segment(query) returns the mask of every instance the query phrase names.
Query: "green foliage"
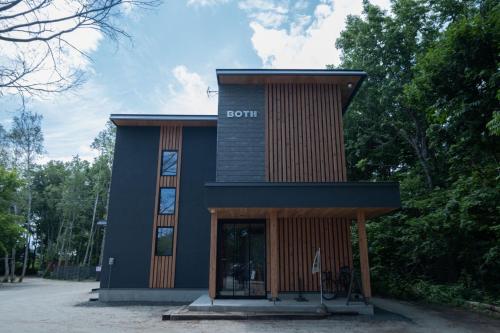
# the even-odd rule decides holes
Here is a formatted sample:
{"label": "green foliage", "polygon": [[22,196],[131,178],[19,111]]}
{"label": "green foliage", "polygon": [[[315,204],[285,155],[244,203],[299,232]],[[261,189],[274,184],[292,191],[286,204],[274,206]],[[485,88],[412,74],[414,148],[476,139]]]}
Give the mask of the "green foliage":
{"label": "green foliage", "polygon": [[15,245],[20,240],[23,230],[23,228],[18,225],[18,219],[11,211],[12,205],[14,201],[16,194],[22,183],[15,172],[6,170],[4,167],[0,166],[0,252],[7,253],[9,249]]}
{"label": "green foliage", "polygon": [[[500,136],[500,112],[498,111],[494,111],[493,114],[492,120],[487,123],[487,127],[491,134],[494,135]],[[500,98],[498,98],[499,100],[500,102]]]}
{"label": "green foliage", "polygon": [[500,172],[499,105],[500,5],[495,1],[416,0],[395,0],[391,16],[365,1],[363,17],[350,17],[337,43],[343,54],[341,67],[367,70],[369,78],[345,117],[346,153],[350,180],[395,180],[401,183],[402,209],[396,213],[371,221],[367,228],[370,245],[371,265],[375,292],[434,302],[459,303],[465,300],[491,300],[500,298]]}
{"label": "green foliage", "polygon": [[417,301],[423,301],[428,303],[445,304],[450,304],[458,306],[463,305],[465,301],[485,301],[489,303],[496,303],[495,299],[489,297],[476,289],[472,289],[468,287],[463,282],[451,284],[439,284],[431,283],[427,280],[418,279],[410,280],[402,280],[401,277],[395,274],[388,274],[383,276],[379,276],[376,285],[377,289],[381,291],[387,290],[391,293],[381,294],[384,295]]}
{"label": "green foliage", "polygon": [[14,151],[14,158],[21,165],[21,169],[26,173],[26,177],[29,177],[31,165],[35,163],[35,157],[43,153],[43,142],[44,140],[41,126],[42,116],[34,112],[23,110],[20,115],[13,118],[13,124],[8,136]]}
{"label": "green foliage", "polygon": [[[106,127],[96,138],[91,147],[97,151],[98,155],[92,163],[75,156],[70,162],[50,161],[42,165],[36,164],[36,158],[43,153],[43,135],[41,125],[42,117],[36,113],[24,111],[13,119],[13,125],[9,132],[0,127],[0,254],[15,247],[20,255],[24,244],[20,237],[27,234],[26,229],[20,225],[29,226],[31,237],[28,257],[34,269],[38,268],[45,269],[44,274],[49,274],[49,269],[57,263],[74,265],[82,263],[87,251],[86,265],[94,265],[98,264],[101,242],[103,233],[101,229],[92,228],[94,208],[95,206],[95,221],[106,217],[115,135],[115,127],[109,122]],[[26,223],[26,216],[30,216],[29,223]],[[29,254],[36,248],[36,255]],[[18,174],[17,169],[23,180],[19,181]]]}
{"label": "green foliage", "polygon": [[8,166],[10,162],[9,149],[10,143],[7,132],[0,123],[0,166],[4,167],[4,168],[8,167]]}

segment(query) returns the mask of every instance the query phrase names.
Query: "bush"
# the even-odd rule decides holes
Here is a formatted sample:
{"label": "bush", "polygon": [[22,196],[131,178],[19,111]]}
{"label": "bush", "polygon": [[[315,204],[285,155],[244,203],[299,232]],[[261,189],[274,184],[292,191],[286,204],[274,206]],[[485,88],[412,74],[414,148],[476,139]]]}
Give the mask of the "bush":
{"label": "bush", "polygon": [[374,283],[374,289],[377,294],[383,296],[415,301],[420,301],[435,304],[443,304],[461,306],[467,301],[475,301],[490,304],[499,305],[500,301],[495,299],[493,296],[475,288],[468,287],[466,281],[462,281],[452,284],[437,284],[421,279],[406,280],[393,274],[387,274],[383,276],[375,276]]}

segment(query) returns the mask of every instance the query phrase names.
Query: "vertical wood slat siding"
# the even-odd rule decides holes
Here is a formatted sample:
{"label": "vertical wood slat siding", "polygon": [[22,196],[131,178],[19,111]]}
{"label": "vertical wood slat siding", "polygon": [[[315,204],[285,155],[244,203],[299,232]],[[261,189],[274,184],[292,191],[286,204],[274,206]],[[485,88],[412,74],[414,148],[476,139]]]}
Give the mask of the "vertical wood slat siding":
{"label": "vertical wood slat siding", "polygon": [[[327,84],[269,84],[266,88],[266,174],[268,182],[337,182],[346,181],[346,168],[345,164],[340,89],[337,85]],[[319,291],[318,275],[311,275],[312,262],[317,248],[322,248],[322,267],[324,271],[336,271],[343,266],[352,266],[352,252],[350,234],[350,223],[347,219],[333,218],[279,218],[279,275],[280,291]]]}
{"label": "vertical wood slat siding", "polygon": [[337,85],[325,84],[269,84],[266,89],[267,106],[266,133],[267,148],[266,159],[266,171],[269,182],[327,182],[346,181],[343,142],[342,115],[340,96],[340,89]]}
{"label": "vertical wood slat siding", "polygon": [[269,84],[266,90],[267,102],[266,137],[267,145],[266,164],[268,181],[275,182],[323,182],[346,181],[345,162],[343,142],[342,116],[339,86],[327,84],[320,85],[300,84]]}
{"label": "vertical wood slat siding", "polygon": [[[175,269],[178,215],[179,203],[179,190],[181,165],[182,131],[182,127],[178,126],[162,126],[160,130],[160,140],[158,156],[157,173],[157,183],[156,198],[152,236],[151,264],[149,288],[173,288],[175,284]],[[156,238],[156,231],[157,227],[167,227],[169,226],[174,227],[173,244],[173,251],[172,256],[155,256]],[[176,196],[175,211],[173,215],[162,215],[158,214],[159,208],[159,193],[161,187],[171,187],[176,188]],[[177,159],[177,171],[175,176],[161,176],[161,170],[162,152],[165,150],[176,150],[178,154]]]}
{"label": "vertical wood slat siding", "polygon": [[352,255],[350,238],[344,236],[350,232],[350,223],[347,219],[325,218],[278,218],[279,232],[279,271],[280,291],[319,291],[318,275],[311,275],[311,268],[316,250],[321,247],[322,255],[322,271],[338,271],[341,266],[352,266]]}

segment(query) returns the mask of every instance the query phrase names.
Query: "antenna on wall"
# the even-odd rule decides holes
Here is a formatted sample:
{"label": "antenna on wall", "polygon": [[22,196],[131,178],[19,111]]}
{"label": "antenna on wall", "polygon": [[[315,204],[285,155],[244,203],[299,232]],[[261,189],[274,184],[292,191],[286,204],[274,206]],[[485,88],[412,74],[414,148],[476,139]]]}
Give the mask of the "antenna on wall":
{"label": "antenna on wall", "polygon": [[211,90],[210,87],[208,87],[206,93],[208,98],[212,98],[210,97],[217,95],[218,93],[219,92],[215,90]]}

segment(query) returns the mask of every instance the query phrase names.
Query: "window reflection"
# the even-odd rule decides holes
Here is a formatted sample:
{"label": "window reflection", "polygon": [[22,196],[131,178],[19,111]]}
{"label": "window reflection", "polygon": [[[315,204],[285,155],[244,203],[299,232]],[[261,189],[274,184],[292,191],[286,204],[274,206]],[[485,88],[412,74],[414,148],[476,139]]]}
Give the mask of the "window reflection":
{"label": "window reflection", "polygon": [[175,151],[163,151],[162,158],[162,162],[161,175],[164,176],[175,176],[177,172],[177,152]]}
{"label": "window reflection", "polygon": [[175,188],[162,188],[161,187],[160,192],[159,215],[170,215],[174,214],[175,210],[176,190]]}
{"label": "window reflection", "polygon": [[171,256],[173,247],[173,227],[158,227],[156,237],[156,256]]}

